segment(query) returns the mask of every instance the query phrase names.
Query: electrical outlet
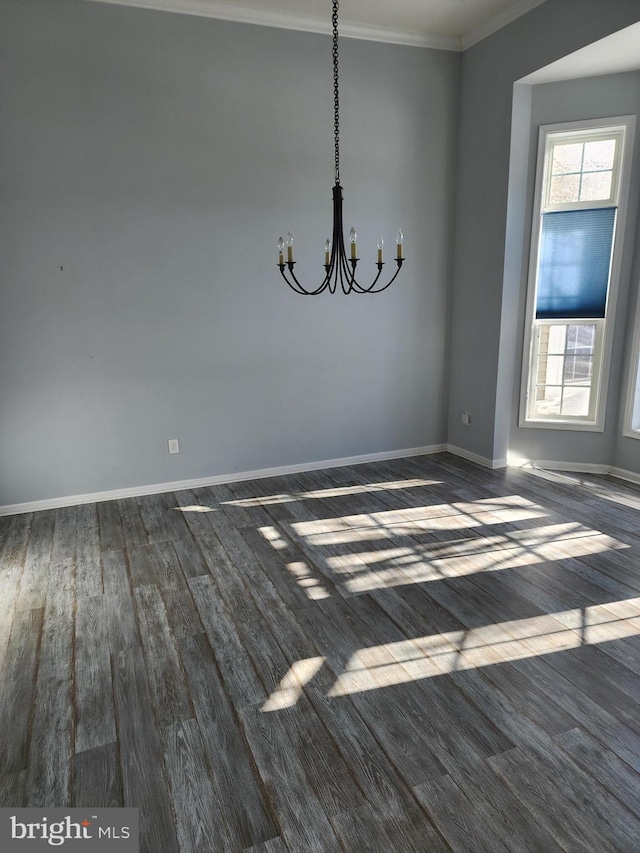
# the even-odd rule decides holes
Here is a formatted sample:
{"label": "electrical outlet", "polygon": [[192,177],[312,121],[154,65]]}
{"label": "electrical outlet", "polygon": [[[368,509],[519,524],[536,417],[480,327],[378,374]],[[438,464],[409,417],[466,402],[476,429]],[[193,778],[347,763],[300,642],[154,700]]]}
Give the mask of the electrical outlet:
{"label": "electrical outlet", "polygon": [[168,439],[168,446],[169,454],[177,454],[180,452],[179,443],[179,439]]}
{"label": "electrical outlet", "polygon": [[462,423],[467,426],[471,426],[471,416],[469,412],[463,412],[462,415]]}

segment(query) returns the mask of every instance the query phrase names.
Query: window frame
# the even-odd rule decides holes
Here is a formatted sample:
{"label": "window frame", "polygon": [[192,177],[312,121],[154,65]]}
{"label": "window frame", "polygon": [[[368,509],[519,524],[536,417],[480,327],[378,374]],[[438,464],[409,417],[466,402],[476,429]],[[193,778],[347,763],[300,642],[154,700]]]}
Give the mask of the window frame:
{"label": "window frame", "polygon": [[[636,118],[633,114],[589,120],[543,125],[539,127],[535,186],[528,272],[522,367],[520,390],[519,427],[526,428],[604,432],[613,340],[613,334],[626,227],[629,189]],[[582,134],[585,141],[593,141],[619,134],[622,142],[621,155],[615,159],[610,198],[606,200],[549,205],[543,211],[590,209],[615,206],[617,210],[606,307],[604,318],[558,318],[552,321],[536,320],[537,281],[543,206],[551,179],[551,169],[547,168],[553,153],[553,144],[548,144],[551,137],[561,142]],[[591,405],[589,416],[541,416],[529,411],[530,402],[535,401],[537,354],[533,348],[537,341],[540,323],[579,325],[602,324],[601,344],[594,352]]]}
{"label": "window frame", "polygon": [[634,325],[633,343],[631,353],[631,362],[627,393],[627,398],[623,428],[623,435],[627,437],[640,440],[640,423],[637,429],[632,426],[637,388],[640,384],[640,289],[637,298]]}

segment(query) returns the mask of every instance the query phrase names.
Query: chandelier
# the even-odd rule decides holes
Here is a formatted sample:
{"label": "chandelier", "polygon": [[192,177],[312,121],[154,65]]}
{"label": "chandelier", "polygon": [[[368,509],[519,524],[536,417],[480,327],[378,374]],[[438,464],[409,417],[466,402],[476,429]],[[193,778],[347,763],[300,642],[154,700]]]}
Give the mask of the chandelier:
{"label": "chandelier", "polygon": [[[340,181],[340,133],[339,110],[338,25],[338,0],[333,0],[332,7],[333,40],[334,126],[335,165],[334,169],[335,183],[333,190],[333,219],[332,238],[326,240],[324,251],[324,262],[325,276],[318,286],[310,290],[305,288],[294,274],[293,234],[289,231],[285,240],[281,236],[278,241],[278,266],[283,277],[294,292],[304,295],[317,295],[328,289],[331,293],[335,293],[339,284],[343,293],[378,293],[387,289],[397,277],[404,259],[403,240],[403,230],[398,230],[396,240],[396,271],[387,283],[377,286],[382,274],[384,264],[383,257],[383,237],[379,237],[377,245],[377,274],[370,285],[364,287],[356,280],[357,254],[357,235],[355,229],[351,228],[349,236],[350,251],[347,259],[343,229],[343,215],[342,210],[343,196]],[[286,262],[284,256],[285,246],[287,255]]]}

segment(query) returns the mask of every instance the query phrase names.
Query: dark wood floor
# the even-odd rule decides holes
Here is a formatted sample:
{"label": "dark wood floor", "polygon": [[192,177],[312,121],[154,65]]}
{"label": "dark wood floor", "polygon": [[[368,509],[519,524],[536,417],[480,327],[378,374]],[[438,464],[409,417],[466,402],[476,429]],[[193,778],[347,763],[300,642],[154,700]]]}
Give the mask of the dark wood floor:
{"label": "dark wood floor", "polygon": [[605,478],[487,471],[443,454],[0,519],[0,806],[136,806],[140,811],[143,852],[316,851],[469,851],[640,851],[640,490]]}

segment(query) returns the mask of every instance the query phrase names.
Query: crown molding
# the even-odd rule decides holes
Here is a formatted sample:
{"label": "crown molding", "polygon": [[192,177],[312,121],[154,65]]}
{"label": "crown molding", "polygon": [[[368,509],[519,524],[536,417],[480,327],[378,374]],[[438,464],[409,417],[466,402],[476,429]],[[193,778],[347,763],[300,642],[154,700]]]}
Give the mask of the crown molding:
{"label": "crown molding", "polygon": [[483,24],[463,35],[461,39],[461,50],[464,51],[488,37],[538,6],[542,5],[547,0],[514,0],[509,5],[509,7],[496,14]]}
{"label": "crown molding", "polygon": [[[84,0],[88,2],[95,2],[189,15],[284,29],[330,35],[332,31],[329,19],[296,13],[292,14],[263,9],[252,6],[230,5],[220,0]],[[466,50],[545,2],[547,0],[513,0],[509,6],[478,27],[471,30],[460,37],[438,36],[429,35],[415,30],[389,30],[385,28],[355,23],[341,23],[340,33],[342,37],[458,52]]]}
{"label": "crown molding", "polygon": [[[88,1],[127,6],[150,10],[170,12],[277,28],[330,35],[332,31],[330,20],[309,15],[284,13],[247,6],[231,5],[215,0],[90,0]],[[350,23],[341,23],[340,32],[341,37],[452,51],[460,51],[460,39],[456,37],[430,36],[416,31],[390,30],[380,27]]]}

